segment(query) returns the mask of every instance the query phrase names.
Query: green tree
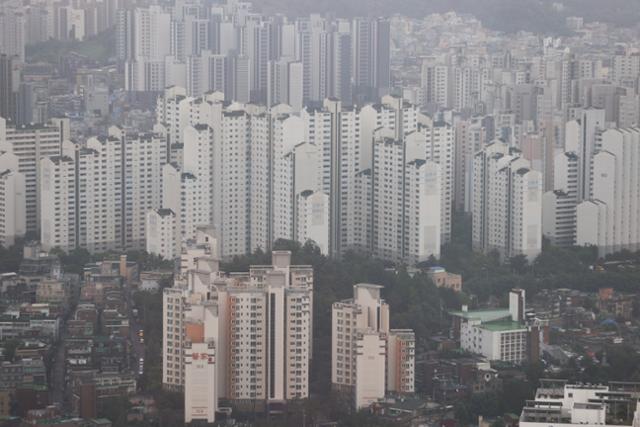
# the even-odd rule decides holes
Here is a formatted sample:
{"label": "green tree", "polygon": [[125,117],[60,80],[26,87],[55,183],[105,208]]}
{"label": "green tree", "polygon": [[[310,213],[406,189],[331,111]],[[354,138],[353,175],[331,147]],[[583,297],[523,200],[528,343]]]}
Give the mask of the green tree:
{"label": "green tree", "polygon": [[527,273],[529,265],[528,260],[526,256],[521,254],[510,258],[509,263],[512,272],[518,274],[522,275]]}
{"label": "green tree", "polygon": [[22,261],[23,257],[24,240],[18,238],[12,247],[6,248],[0,245],[0,273],[11,272],[18,272]]}

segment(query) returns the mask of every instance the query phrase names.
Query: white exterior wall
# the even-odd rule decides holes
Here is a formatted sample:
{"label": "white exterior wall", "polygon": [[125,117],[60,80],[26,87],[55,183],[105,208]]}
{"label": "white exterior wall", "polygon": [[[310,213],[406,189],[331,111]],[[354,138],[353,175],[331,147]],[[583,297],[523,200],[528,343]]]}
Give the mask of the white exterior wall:
{"label": "white exterior wall", "polygon": [[[214,338],[216,343],[217,363],[215,388],[218,396],[247,404],[255,400],[277,402],[308,397],[309,362],[312,348],[312,303],[313,273],[310,267],[289,265],[290,252],[274,253],[274,266],[252,266],[248,273],[236,273],[227,277],[219,273],[216,268],[206,269],[201,265],[202,257],[195,268],[189,261],[185,262],[187,282],[177,281],[173,288],[165,291],[165,354],[170,356],[163,367],[163,385],[170,388],[175,384],[180,385],[181,362],[171,355],[184,346],[176,332],[176,317],[199,319],[203,317],[200,308],[204,306],[205,341]],[[215,319],[207,321],[208,305],[212,308]],[[199,256],[210,256],[204,253]]]}
{"label": "white exterior wall", "polygon": [[[86,248],[90,252],[104,252],[121,248],[123,244],[122,232],[124,219],[122,215],[123,191],[122,173],[123,163],[123,145],[121,139],[112,134],[104,139],[90,138],[87,142],[87,154],[79,156],[78,165],[79,213],[79,246]],[[83,219],[86,219],[86,226],[83,226]]]}
{"label": "white exterior wall", "polygon": [[570,246],[576,243],[576,225],[577,221],[576,210],[578,195],[578,156],[571,152],[561,152],[556,154],[554,161],[554,190],[543,193],[543,233],[554,245],[563,246]]}
{"label": "white exterior wall", "polygon": [[[640,227],[638,223],[638,208],[640,204],[640,172],[637,167],[640,156],[640,132],[634,128],[629,130],[608,130],[603,133],[599,151],[593,157],[591,179],[591,200],[580,205],[578,209],[578,244],[597,244],[601,255],[625,249],[636,250],[640,247]],[[598,224],[598,229],[589,229]]]}
{"label": "white exterior wall", "polygon": [[513,182],[512,205],[511,256],[522,254],[527,256],[530,263],[538,256],[541,251],[542,245],[542,184],[543,178],[540,172],[528,169],[521,169],[514,173],[512,178]]}
{"label": "white exterior wall", "polygon": [[314,241],[319,248],[322,254],[327,255],[329,247],[329,196],[321,190],[313,193],[309,192],[305,192],[297,196],[296,240],[302,244],[308,241]]}
{"label": "white exterior wall", "polygon": [[405,257],[416,263],[428,260],[432,256],[439,259],[442,233],[440,232],[442,211],[440,207],[441,200],[441,169],[437,163],[430,161],[426,162],[419,160],[407,164],[405,182],[406,188],[405,205],[407,222],[405,231],[406,237]]}
{"label": "white exterior wall", "polygon": [[440,203],[441,215],[440,213],[441,222],[440,229],[442,242],[445,243],[449,241],[451,237],[451,231],[452,211],[454,199],[454,188],[455,166],[454,159],[455,155],[454,150],[454,132],[452,127],[443,123],[429,126],[420,126],[418,130],[426,135],[426,148],[425,159],[430,160],[436,163],[440,166],[441,174],[440,180],[442,189],[440,193],[441,199]]}
{"label": "white exterior wall", "polygon": [[334,303],[332,307],[332,384],[337,390],[351,395],[356,409],[362,409],[385,396],[386,391],[409,393],[414,392],[415,364],[414,356],[415,348],[415,336],[412,330],[389,330],[389,307],[380,297],[381,286],[368,284],[356,284],[354,288],[354,298]]}
{"label": "white exterior wall", "polygon": [[528,161],[522,158],[510,155],[508,146],[500,142],[495,142],[488,146],[474,157],[473,188],[473,244],[476,249],[485,251],[498,250],[503,258],[509,258],[521,254],[526,255],[529,260],[533,260],[541,250],[542,222],[542,177],[539,172],[530,170]]}
{"label": "white exterior wall", "polygon": [[592,201],[588,200],[579,204],[576,209],[577,221],[577,225],[576,244],[580,246],[591,245],[602,247],[606,246],[608,241],[607,234],[607,226],[608,222],[607,213],[607,206],[602,202],[595,200]]}
{"label": "white exterior wall", "polygon": [[[247,206],[246,201],[251,195],[249,177],[246,170],[247,165],[246,154],[250,146],[249,118],[247,114],[242,112],[228,112],[223,115],[222,139],[223,143],[222,152],[222,188],[221,199],[223,208],[221,224],[222,240],[222,257],[245,254],[255,245],[254,236],[250,236],[248,232],[250,223],[258,220],[253,217],[247,222]],[[266,156],[266,151],[260,155],[251,149],[252,156]],[[256,166],[255,172],[259,174],[260,162],[256,163],[251,162]],[[250,246],[246,244],[251,237]],[[258,214],[258,209],[251,214]]]}
{"label": "white exterior wall", "polygon": [[75,177],[75,162],[71,158],[58,156],[45,158],[40,161],[39,174],[42,178],[40,182],[40,206],[41,210],[40,217],[41,241],[43,250],[48,251],[56,247],[68,252],[76,247],[75,222],[76,218],[75,209],[76,200],[75,195],[76,182]]}
{"label": "white exterior wall", "polygon": [[527,336],[528,332],[525,328],[500,331],[495,331],[488,328],[483,328],[482,323],[478,320],[468,320],[461,323],[461,334],[460,338],[461,348],[466,351],[484,356],[489,360],[498,360],[516,363],[521,363],[527,359]]}
{"label": "white exterior wall", "polygon": [[381,374],[385,372],[386,352],[386,346],[385,342],[378,332],[372,331],[360,333],[353,344],[356,346],[355,353],[355,373],[357,380],[355,386],[355,406],[357,410],[364,409],[380,399],[384,398],[386,388],[385,375]]}
{"label": "white exterior wall", "polygon": [[[188,210],[185,213],[192,217],[193,226],[212,224],[213,219],[212,198],[214,173],[213,175],[213,131],[208,125],[201,124],[194,126],[188,126],[183,130],[184,152],[184,172],[195,176],[194,191],[197,196],[193,200],[193,206]],[[195,238],[195,228],[190,228],[189,234],[182,236],[187,239]]]}
{"label": "white exterior wall", "polygon": [[272,147],[273,151],[273,235],[272,240],[274,241],[280,238],[289,239],[295,239],[294,220],[294,159],[293,152],[296,146],[304,141],[304,122],[299,117],[293,116],[286,117],[276,117],[273,121]]}
{"label": "white exterior wall", "polygon": [[[339,185],[340,191],[340,228],[341,250],[359,246],[357,231],[362,225],[363,220],[361,214],[362,206],[359,199],[362,195],[358,190],[357,174],[359,173],[363,148],[358,138],[361,127],[360,115],[354,110],[348,110],[340,112],[340,155],[339,165],[333,165],[339,169],[340,181]],[[371,164],[366,167],[370,168]]]}
{"label": "white exterior wall", "polygon": [[6,126],[6,121],[0,117],[0,151],[10,152],[18,156],[18,172],[24,174],[26,189],[25,197],[26,203],[26,223],[27,231],[38,231],[40,224],[39,214],[42,210],[39,205],[41,198],[39,193],[41,186],[41,181],[39,173],[39,163],[42,158],[60,155],[63,137],[67,133],[61,128],[68,125],[68,121],[61,120],[59,124],[27,126],[18,127]]}
{"label": "white exterior wall", "polygon": [[382,259],[393,260],[401,260],[403,255],[403,215],[404,193],[403,189],[404,161],[403,143],[392,138],[380,137],[374,144],[372,176],[373,180],[372,193],[373,212],[379,214],[373,216],[372,233],[372,247],[374,255]]}
{"label": "white exterior wall", "polygon": [[218,398],[216,387],[217,383],[216,372],[216,358],[215,343],[213,340],[207,343],[194,343],[185,348],[185,389],[184,393],[185,407],[185,422],[189,423],[194,420],[205,420],[209,423],[215,422],[215,413],[217,409]]}
{"label": "white exterior wall", "polygon": [[0,153],[0,245],[6,248],[12,246],[15,242],[16,238],[24,236],[26,232],[26,206],[25,195],[26,191],[24,175],[18,172],[18,158],[14,155],[10,153]]}
{"label": "white exterior wall", "polygon": [[123,190],[125,201],[124,231],[125,235],[125,249],[142,249],[145,245],[146,216],[149,210],[158,209],[162,206],[162,168],[167,162],[167,148],[164,136],[157,134],[125,136],[124,157],[124,172],[125,180]]}
{"label": "white exterior wall", "polygon": [[179,256],[180,252],[179,236],[177,230],[176,215],[171,211],[150,210],[147,214],[145,227],[146,243],[146,252],[157,255],[166,260],[171,260],[175,259]]}
{"label": "white exterior wall", "polygon": [[[276,210],[276,193],[275,176],[271,174],[271,166],[270,161],[277,162],[286,169],[282,172],[287,177],[290,173],[288,159],[283,158],[275,159],[275,147],[272,144],[271,132],[275,131],[276,125],[267,114],[263,114],[263,111],[258,111],[248,115],[249,134],[246,142],[250,150],[250,158],[244,161],[243,167],[248,168],[248,162],[251,166],[251,171],[247,173],[240,179],[244,179],[246,190],[250,196],[250,204],[242,204],[242,209],[249,212],[250,221],[244,225],[244,232],[250,238],[248,250],[252,251],[258,248],[267,250],[274,234],[273,224],[270,223],[270,211]],[[278,182],[285,185],[284,192],[287,195],[289,180],[281,176]],[[286,217],[288,212],[286,198],[280,192],[280,201],[285,203],[284,209]],[[283,210],[283,206],[278,203],[278,208]],[[274,158],[270,160],[270,153]]]}
{"label": "white exterior wall", "polygon": [[[545,426],[558,427],[586,426],[590,427],[615,425],[607,423],[607,403],[599,403],[601,393],[607,393],[616,392],[604,385],[583,385],[565,384],[563,395],[557,396],[554,390],[539,388],[536,393],[535,400],[532,405],[527,406],[532,409],[524,408],[520,420],[520,425],[528,427],[541,427]],[[640,419],[640,411],[635,410],[633,418],[619,425],[629,426],[637,426]],[[548,417],[539,417],[545,412],[549,412]],[[561,413],[563,417],[562,422],[557,419]]]}

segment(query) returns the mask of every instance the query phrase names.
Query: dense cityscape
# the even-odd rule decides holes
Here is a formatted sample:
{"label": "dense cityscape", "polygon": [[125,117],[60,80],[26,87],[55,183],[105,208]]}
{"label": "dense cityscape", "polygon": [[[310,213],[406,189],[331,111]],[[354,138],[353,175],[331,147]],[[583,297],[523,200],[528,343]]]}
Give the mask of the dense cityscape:
{"label": "dense cityscape", "polygon": [[522,10],[496,2],[435,1],[428,5],[357,1],[340,8],[335,2],[206,0],[0,0],[0,427],[307,426],[515,427],[640,426],[640,10],[633,1],[612,0],[611,10],[598,9],[592,2],[517,0]]}

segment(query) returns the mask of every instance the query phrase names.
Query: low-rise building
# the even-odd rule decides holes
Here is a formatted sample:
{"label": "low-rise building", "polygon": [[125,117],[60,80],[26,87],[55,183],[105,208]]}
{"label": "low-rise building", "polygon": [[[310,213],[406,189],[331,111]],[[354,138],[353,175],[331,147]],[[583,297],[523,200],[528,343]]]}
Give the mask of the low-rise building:
{"label": "low-rise building", "polygon": [[527,319],[525,315],[525,291],[521,289],[513,289],[509,295],[509,309],[477,310],[470,311],[464,305],[461,311],[450,312],[454,320],[454,334],[460,341],[460,345],[463,350],[482,355],[492,361],[502,361],[517,364],[537,360],[540,353],[540,347],[541,325],[534,319]]}
{"label": "low-rise building", "polygon": [[637,427],[640,423],[640,410],[637,406],[637,402],[640,395],[640,383],[612,383],[608,385],[570,384],[565,381],[541,380],[541,386],[536,392],[535,399],[527,401],[522,411],[519,423],[520,427],[566,427],[574,425],[587,426],[632,426]]}
{"label": "low-rise building", "polygon": [[427,275],[435,285],[439,288],[445,288],[450,289],[456,292],[461,292],[462,288],[462,277],[461,275],[448,272],[442,267],[435,266],[437,267],[432,267],[428,270]]}

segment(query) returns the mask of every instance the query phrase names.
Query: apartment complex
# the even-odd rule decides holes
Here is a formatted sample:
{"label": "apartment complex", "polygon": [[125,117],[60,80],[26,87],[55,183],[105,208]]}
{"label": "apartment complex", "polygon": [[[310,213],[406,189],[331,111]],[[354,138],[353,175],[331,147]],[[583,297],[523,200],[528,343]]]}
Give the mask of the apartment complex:
{"label": "apartment complex", "polygon": [[40,183],[40,228],[43,247],[47,249],[58,247],[66,251],[79,247],[95,252],[123,249],[143,249],[146,243],[145,230],[147,211],[161,207],[162,165],[166,163],[167,147],[163,136],[154,134],[127,135],[122,129],[111,127],[108,136],[89,138],[85,145],[66,143],[63,154],[44,158],[39,161],[39,175],[43,177]]}
{"label": "apartment complex", "polygon": [[349,396],[357,410],[365,408],[385,397],[388,392],[401,394],[414,392],[415,364],[415,336],[412,330],[400,329],[389,329],[389,308],[380,295],[382,286],[369,284],[356,284],[354,288],[354,298],[334,303],[332,307],[332,385],[334,389]]}
{"label": "apartment complex", "polygon": [[[182,278],[177,280],[173,287],[165,289],[163,299],[164,308],[163,387],[173,390],[185,390],[185,405],[193,418],[209,417],[211,410],[198,413],[204,399],[215,406],[219,398],[248,410],[263,408],[276,410],[290,400],[304,398],[309,395],[308,383],[312,341],[312,308],[313,274],[311,267],[291,265],[291,252],[273,251],[273,265],[251,267],[248,273],[225,273],[219,271],[213,242],[201,240],[194,250],[199,254],[185,263]],[[193,372],[197,364],[193,354],[208,354],[205,368],[215,372],[215,376],[205,381]],[[194,393],[194,387],[203,392]]]}
{"label": "apartment complex", "polygon": [[196,226],[212,224],[218,230],[221,241],[221,257],[226,258],[270,247],[279,238],[316,242],[323,252],[335,256],[352,249],[368,252],[385,259],[413,263],[439,256],[441,244],[450,239],[453,192],[453,143],[452,128],[441,122],[434,123],[401,98],[385,96],[380,104],[365,105],[361,108],[343,108],[339,101],[326,99],[323,108],[306,108],[296,115],[290,105],[279,105],[272,108],[249,104],[225,104],[220,93],[207,94],[200,97],[188,97],[184,89],[174,87],[166,90],[164,96],[158,100],[157,121],[164,124],[167,139],[171,141],[173,163],[165,166],[162,207],[174,212],[183,241],[193,238]]}
{"label": "apartment complex", "polygon": [[[186,12],[177,5],[149,5],[119,10],[117,16],[117,55],[125,70],[125,86],[128,91],[162,91],[165,87],[176,85],[184,86],[189,96],[198,96],[215,91],[224,93],[227,101],[259,103],[270,107],[280,104],[288,104],[298,113],[304,105],[320,104],[327,98],[335,98],[347,104],[372,101],[390,92],[390,21],[382,18],[331,19],[315,15],[291,20],[283,16],[266,16],[253,12],[250,2],[228,2],[211,7],[194,2]],[[181,29],[174,32],[164,31],[169,27]]]}
{"label": "apartment complex", "polygon": [[473,247],[486,253],[496,249],[504,260],[519,255],[525,255],[530,262],[542,251],[542,173],[531,169],[529,161],[521,157],[519,151],[509,147],[506,143],[495,141],[477,153],[474,158],[473,169],[473,194],[472,198],[473,234]]}

